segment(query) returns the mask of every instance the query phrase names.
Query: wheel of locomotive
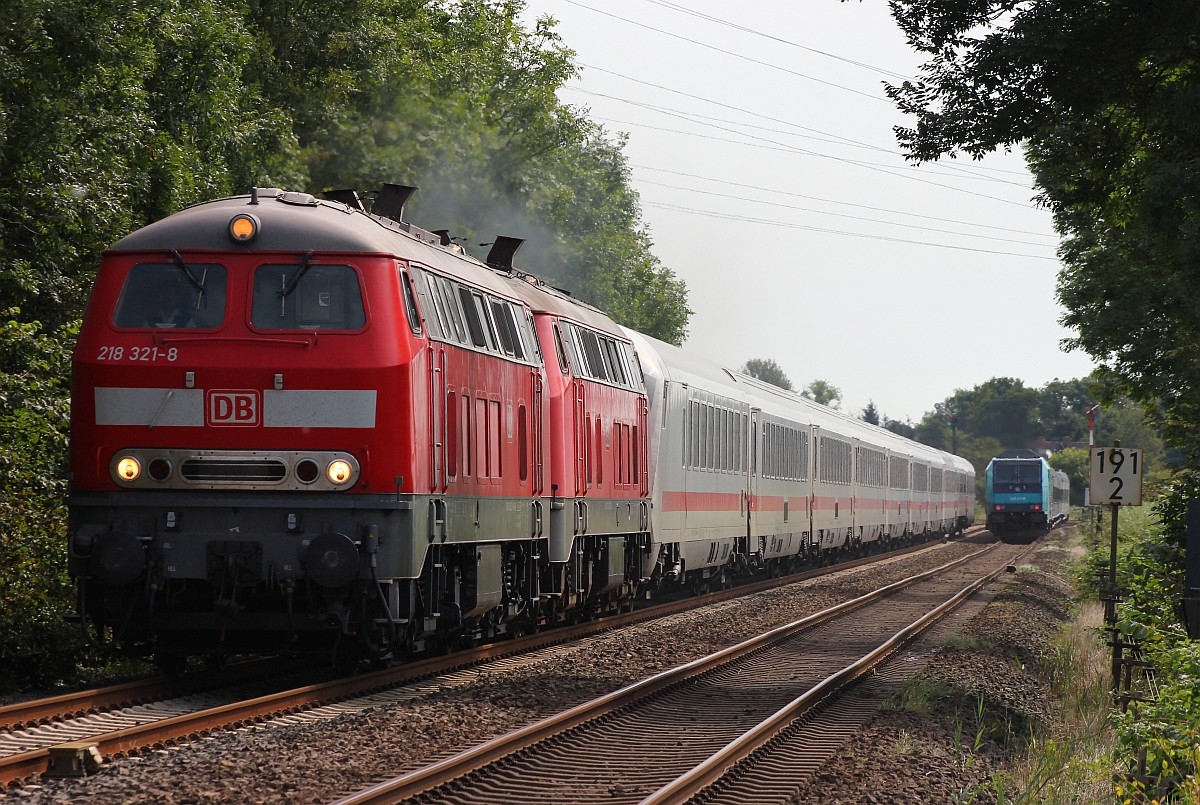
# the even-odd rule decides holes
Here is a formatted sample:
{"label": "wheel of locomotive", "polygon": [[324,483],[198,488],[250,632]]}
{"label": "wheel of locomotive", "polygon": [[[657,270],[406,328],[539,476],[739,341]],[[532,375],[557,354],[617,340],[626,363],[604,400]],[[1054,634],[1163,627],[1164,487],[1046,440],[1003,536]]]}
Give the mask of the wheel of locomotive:
{"label": "wheel of locomotive", "polygon": [[226,669],[228,656],[223,654],[210,654],[205,656],[205,665],[208,670],[214,672],[222,672]]}

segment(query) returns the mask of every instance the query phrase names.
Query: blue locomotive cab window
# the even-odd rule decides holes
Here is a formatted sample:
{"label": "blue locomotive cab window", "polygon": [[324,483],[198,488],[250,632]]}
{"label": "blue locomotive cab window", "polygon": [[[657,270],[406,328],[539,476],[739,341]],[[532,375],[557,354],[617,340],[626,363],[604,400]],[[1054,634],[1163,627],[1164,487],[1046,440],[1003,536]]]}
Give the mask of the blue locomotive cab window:
{"label": "blue locomotive cab window", "polygon": [[1040,462],[1031,461],[1029,462],[1011,462],[997,463],[993,465],[993,487],[995,492],[1040,492],[1042,480],[1042,466]]}
{"label": "blue locomotive cab window", "polygon": [[365,324],[365,309],[357,272],[348,265],[314,265],[302,258],[298,263],[289,265],[262,265],[254,272],[251,325],[258,330],[299,330],[352,331],[361,329]]}
{"label": "blue locomotive cab window", "polygon": [[113,315],[113,324],[118,328],[185,329],[211,329],[223,324],[226,302],[226,269],[221,265],[188,262],[177,262],[136,264],[127,275]]}

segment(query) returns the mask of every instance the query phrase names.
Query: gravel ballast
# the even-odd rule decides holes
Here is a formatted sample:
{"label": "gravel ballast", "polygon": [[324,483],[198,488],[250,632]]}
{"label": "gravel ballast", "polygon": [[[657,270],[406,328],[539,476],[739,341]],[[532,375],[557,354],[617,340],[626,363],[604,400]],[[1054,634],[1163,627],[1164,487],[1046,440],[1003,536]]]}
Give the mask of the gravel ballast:
{"label": "gravel ballast", "polygon": [[[694,610],[584,640],[505,666],[485,667],[424,684],[389,703],[304,718],[281,719],[134,758],[108,763],[87,779],[48,780],[9,791],[9,799],[33,802],[212,803],[327,802],[605,693],[896,580],[979,549],[979,544],[952,542],[913,555]],[[1032,570],[1005,575],[991,603],[969,625],[967,648],[946,647],[931,654],[924,673],[945,682],[949,695],[925,714],[886,708],[852,742],[871,751],[845,753],[813,782],[814,802],[864,802],[864,791],[879,795],[878,801],[952,801],[952,791],[983,784],[1005,755],[999,744],[978,747],[969,765],[954,754],[954,722],[982,697],[989,718],[1001,711],[1012,715],[1013,730],[1043,723],[1052,707],[1033,671],[1070,606],[1063,551],[1042,549],[1031,555]],[[974,730],[957,740],[976,744]]]}

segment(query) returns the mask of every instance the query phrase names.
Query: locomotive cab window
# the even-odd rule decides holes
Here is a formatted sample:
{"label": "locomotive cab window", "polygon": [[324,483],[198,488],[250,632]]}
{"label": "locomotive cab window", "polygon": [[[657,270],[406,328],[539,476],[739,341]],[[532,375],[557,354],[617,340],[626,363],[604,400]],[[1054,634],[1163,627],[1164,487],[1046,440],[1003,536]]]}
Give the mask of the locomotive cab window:
{"label": "locomotive cab window", "polygon": [[410,276],[401,270],[398,276],[401,287],[405,308],[405,312],[410,328],[414,335],[420,335],[422,319],[418,310]]}
{"label": "locomotive cab window", "polygon": [[301,260],[296,265],[262,265],[254,272],[251,325],[260,330],[318,330],[345,331],[360,330],[365,324],[365,309],[357,272],[347,265],[315,265]]}
{"label": "locomotive cab window", "polygon": [[113,325],[122,328],[186,328],[211,329],[223,323],[226,303],[226,269],[221,265],[181,263],[138,264],[132,268],[127,276],[114,312]]}

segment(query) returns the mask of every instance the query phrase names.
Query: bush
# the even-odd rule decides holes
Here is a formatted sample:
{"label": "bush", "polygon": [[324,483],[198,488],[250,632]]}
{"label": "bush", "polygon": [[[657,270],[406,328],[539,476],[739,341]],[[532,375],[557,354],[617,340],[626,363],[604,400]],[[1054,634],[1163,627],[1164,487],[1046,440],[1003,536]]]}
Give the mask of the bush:
{"label": "bush", "polygon": [[[1183,585],[1187,501],[1200,498],[1200,473],[1182,472],[1163,486],[1162,494],[1152,506],[1153,512],[1122,510],[1119,522],[1118,586],[1124,599],[1118,610],[1118,627],[1124,635],[1135,637],[1156,667],[1157,690],[1151,700],[1114,717],[1121,763],[1131,767],[1140,752],[1145,752],[1147,774],[1159,776],[1162,787],[1173,791],[1172,802],[1200,803],[1197,774],[1200,769],[1200,644],[1188,640],[1180,613]],[[1109,545],[1104,539],[1089,556],[1088,566],[1094,575],[1108,568]],[[1140,796],[1154,792],[1133,792]]]}
{"label": "bush", "polygon": [[69,356],[77,329],[71,326],[51,336],[41,332],[38,323],[20,323],[15,309],[4,312],[7,320],[0,324],[0,486],[5,490],[0,499],[0,650],[0,690],[53,683],[72,671],[82,651],[82,636],[64,622],[64,615],[73,608],[72,592],[66,571],[66,464],[69,417]]}

